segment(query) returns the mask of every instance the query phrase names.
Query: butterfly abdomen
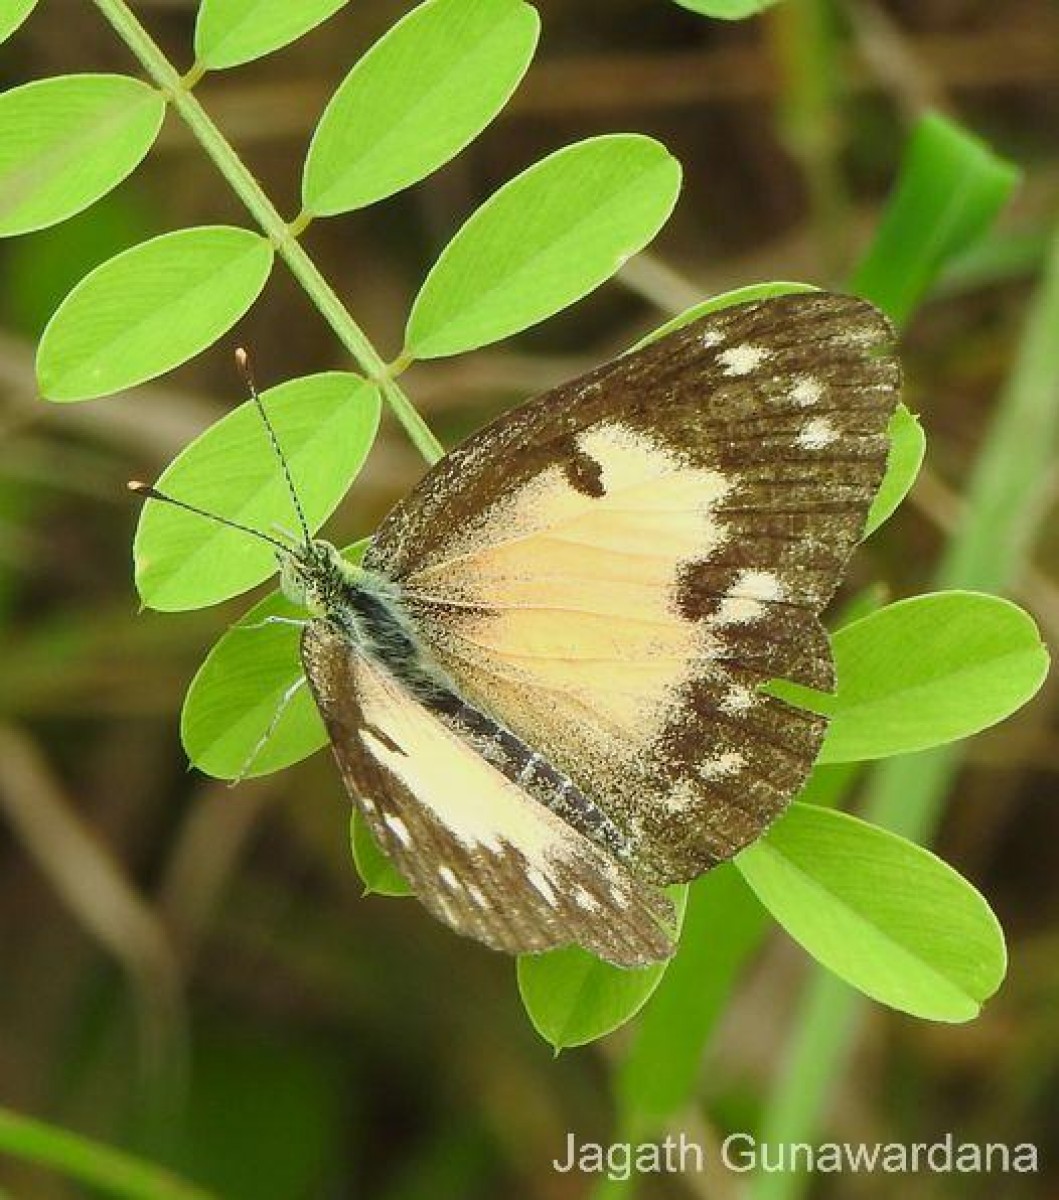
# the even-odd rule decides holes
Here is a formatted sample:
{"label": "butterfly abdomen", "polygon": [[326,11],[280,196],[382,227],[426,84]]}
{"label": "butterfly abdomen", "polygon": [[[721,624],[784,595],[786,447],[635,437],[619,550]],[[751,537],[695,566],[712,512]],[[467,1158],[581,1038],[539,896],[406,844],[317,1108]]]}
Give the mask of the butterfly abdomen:
{"label": "butterfly abdomen", "polygon": [[371,656],[486,760],[571,826],[622,862],[632,857],[631,844],[614,821],[576,786],[575,782],[493,717],[463,698],[454,682],[433,662],[415,635],[413,624],[401,608],[399,589],[384,577],[364,573],[358,581],[348,584],[338,622],[355,641],[362,652]]}
{"label": "butterfly abdomen", "polygon": [[464,700],[452,686],[422,697],[424,703],[501,772],[578,831],[623,862],[631,857],[632,848],[627,838],[606,813],[577,787],[573,780],[493,718]]}

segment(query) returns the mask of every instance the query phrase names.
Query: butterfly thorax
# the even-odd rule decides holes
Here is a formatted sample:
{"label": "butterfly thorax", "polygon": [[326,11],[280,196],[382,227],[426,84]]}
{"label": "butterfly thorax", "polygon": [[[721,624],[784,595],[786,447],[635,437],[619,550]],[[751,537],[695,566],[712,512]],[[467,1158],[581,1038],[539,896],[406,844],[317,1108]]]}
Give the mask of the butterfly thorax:
{"label": "butterfly thorax", "polygon": [[410,624],[401,607],[399,586],[385,576],[350,562],[329,542],[317,540],[304,547],[280,554],[280,583],[284,596],[309,612],[310,617],[325,620],[335,627],[361,652],[383,663],[407,684],[417,680],[423,685],[447,683],[423,654]]}

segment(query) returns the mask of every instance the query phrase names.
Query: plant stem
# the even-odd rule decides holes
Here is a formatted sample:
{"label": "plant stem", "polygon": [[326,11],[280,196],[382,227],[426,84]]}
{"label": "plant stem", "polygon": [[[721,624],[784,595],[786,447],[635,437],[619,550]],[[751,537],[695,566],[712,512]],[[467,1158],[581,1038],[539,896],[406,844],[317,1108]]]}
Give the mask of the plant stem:
{"label": "plant stem", "polygon": [[389,377],[386,365],[314,263],[262,188],[160,49],[123,0],[93,0],[96,5],[185,122],[270,241],[327,322],[368,377],[378,382],[392,410],[414,445],[429,464],[435,462],[445,451],[403,391]]}
{"label": "plant stem", "polygon": [[171,1174],[167,1170],[81,1136],[0,1107],[0,1151],[25,1160],[48,1166],[68,1177],[128,1200],[212,1200],[211,1195],[194,1185]]}
{"label": "plant stem", "polygon": [[840,163],[843,100],[838,80],[836,35],[831,0],[811,0],[807,3],[779,6],[765,27],[771,38],[783,76],[779,102],[779,128],[789,150],[797,160],[808,190],[813,235],[825,277],[839,278],[848,255],[849,201]]}
{"label": "plant stem", "polygon": [[[836,1081],[848,1068],[865,1009],[860,996],[839,979],[823,970],[816,970],[799,1005],[799,1013],[757,1135],[759,1145],[778,1145],[815,1141],[821,1116]],[[792,1200],[805,1194],[811,1182],[808,1176],[798,1172],[761,1172],[752,1182],[750,1200]]]}

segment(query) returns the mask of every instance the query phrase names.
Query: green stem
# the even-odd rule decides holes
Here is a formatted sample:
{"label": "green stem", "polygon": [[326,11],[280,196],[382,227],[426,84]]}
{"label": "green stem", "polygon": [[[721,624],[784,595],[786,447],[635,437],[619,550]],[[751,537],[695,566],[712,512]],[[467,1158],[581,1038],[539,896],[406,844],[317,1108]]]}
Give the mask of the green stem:
{"label": "green stem", "polygon": [[298,241],[262,188],[199,102],[189,91],[177,72],[123,0],[93,0],[97,6],[140,63],[157,87],[164,93],[265,234],[348,351],[369,377],[378,380],[395,416],[419,452],[431,464],[445,451],[405,394],[388,376],[387,366]]}
{"label": "green stem", "polygon": [[[757,1136],[759,1145],[775,1145],[811,1142],[816,1138],[820,1114],[829,1098],[836,1079],[848,1068],[855,1037],[864,1014],[864,1006],[849,986],[825,971],[815,971],[799,1004],[799,1014]],[[761,1172],[751,1182],[750,1200],[794,1200],[806,1194],[813,1180],[802,1172]]]}
{"label": "green stem", "polygon": [[840,163],[841,125],[843,106],[837,75],[837,49],[831,0],[811,0],[799,4],[783,5],[773,13],[770,27],[774,32],[774,44],[784,72],[779,107],[781,127],[788,147],[799,163],[808,189],[813,233],[825,275],[837,279],[847,258],[846,243],[849,226],[849,202]]}
{"label": "green stem", "polygon": [[288,228],[289,234],[294,238],[299,238],[314,218],[311,213],[306,209],[302,209],[294,220],[289,223]]}
{"label": "green stem", "polygon": [[213,1200],[211,1194],[155,1165],[142,1161],[115,1149],[0,1107],[0,1152],[52,1168],[63,1175],[127,1200]]}
{"label": "green stem", "polygon": [[184,90],[191,91],[203,77],[207,71],[207,67],[197,59],[192,66],[181,78],[181,85]]}

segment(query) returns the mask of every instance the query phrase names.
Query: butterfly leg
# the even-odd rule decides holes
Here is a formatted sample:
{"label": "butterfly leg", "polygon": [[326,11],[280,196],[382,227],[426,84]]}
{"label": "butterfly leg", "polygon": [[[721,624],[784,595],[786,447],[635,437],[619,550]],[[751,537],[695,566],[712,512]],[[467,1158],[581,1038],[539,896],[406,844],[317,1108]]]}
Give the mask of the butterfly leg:
{"label": "butterfly leg", "polygon": [[257,741],[238,773],[230,782],[229,786],[233,787],[244,779],[261,751],[275,732],[281,718],[296,694],[307,682],[305,675],[299,675],[292,685],[285,690],[269,723],[261,737]]}

